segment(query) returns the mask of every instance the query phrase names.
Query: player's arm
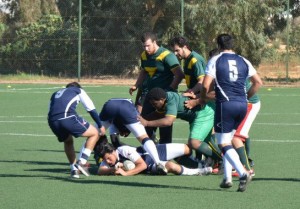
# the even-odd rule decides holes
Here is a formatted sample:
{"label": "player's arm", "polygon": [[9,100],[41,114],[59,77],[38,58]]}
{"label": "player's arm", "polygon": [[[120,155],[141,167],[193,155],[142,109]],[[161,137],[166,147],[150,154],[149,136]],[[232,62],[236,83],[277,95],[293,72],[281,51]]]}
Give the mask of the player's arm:
{"label": "player's arm", "polygon": [[176,119],[176,116],[172,115],[166,115],[166,116],[160,119],[154,120],[145,120],[142,116],[138,116],[138,118],[145,127],[166,127],[171,126]]}
{"label": "player's arm", "polygon": [[134,162],[135,166],[135,168],[131,170],[126,171],[121,168],[117,169],[115,173],[115,174],[119,174],[123,176],[130,176],[135,175],[140,173],[146,169],[147,169],[147,165],[145,161],[144,161],[141,156],[140,158],[139,158]]}
{"label": "player's arm", "polygon": [[146,77],[147,73],[142,67],[139,73],[138,77],[135,84],[134,85],[130,87],[129,92],[130,95],[132,95],[134,91],[142,85],[142,83]]}
{"label": "player's arm", "polygon": [[174,77],[172,83],[170,84],[170,88],[176,90],[184,77],[184,74],[180,65],[179,65],[175,67],[171,70],[174,75]]}
{"label": "player's arm", "polygon": [[105,133],[105,129],[101,122],[99,117],[98,112],[97,112],[93,102],[92,101],[85,91],[82,89],[81,88],[81,93],[79,95],[80,100],[84,107],[85,108],[96,123],[100,131],[100,135],[104,135]]}
{"label": "player's arm", "polygon": [[200,93],[200,99],[205,100],[203,101],[207,101],[211,100],[214,95],[213,90],[212,92],[213,87],[213,83],[214,79],[213,77],[209,75],[205,75],[202,85],[202,89]]}
{"label": "player's arm", "polygon": [[258,74],[254,74],[251,78],[250,76],[250,80],[252,84],[252,85],[248,91],[247,93],[247,97],[248,99],[252,97],[259,89],[263,84],[261,79],[259,75]]}

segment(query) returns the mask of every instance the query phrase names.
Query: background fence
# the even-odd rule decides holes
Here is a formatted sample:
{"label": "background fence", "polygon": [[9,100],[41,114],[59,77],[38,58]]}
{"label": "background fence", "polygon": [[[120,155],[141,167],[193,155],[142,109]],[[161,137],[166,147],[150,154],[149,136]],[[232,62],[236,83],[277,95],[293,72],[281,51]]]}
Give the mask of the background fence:
{"label": "background fence", "polygon": [[100,78],[107,76],[129,77],[136,76],[139,68],[139,56],[143,49],[139,38],[143,32],[149,30],[156,32],[159,39],[159,44],[168,47],[168,42],[174,35],[181,34],[188,38],[193,49],[207,58],[208,52],[216,46],[214,39],[218,34],[226,32],[233,34],[236,38],[236,52],[246,57],[257,66],[258,71],[265,80],[299,81],[300,75],[300,40],[299,1],[279,1],[275,5],[274,1],[259,1],[255,0],[241,1],[231,0],[227,1],[209,0],[198,1],[176,0],[131,1],[119,0],[72,0],[68,1],[50,0],[0,0],[2,9],[0,20],[1,53],[0,70],[1,75],[14,74],[27,74],[63,78],[71,77]]}

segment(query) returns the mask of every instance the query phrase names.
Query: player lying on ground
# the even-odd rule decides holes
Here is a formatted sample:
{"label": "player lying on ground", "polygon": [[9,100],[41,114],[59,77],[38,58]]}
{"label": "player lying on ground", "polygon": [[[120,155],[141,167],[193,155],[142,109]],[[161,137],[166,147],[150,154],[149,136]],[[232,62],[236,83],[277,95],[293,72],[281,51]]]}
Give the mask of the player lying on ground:
{"label": "player lying on ground", "polygon": [[[98,170],[98,175],[119,175],[126,176],[135,175],[141,173],[154,174],[152,175],[166,174],[161,172],[157,168],[156,164],[146,151],[141,147],[133,147],[126,145],[121,146],[116,149],[109,143],[105,143],[99,144],[99,142],[94,151],[95,155],[102,158],[103,160],[100,164]],[[189,147],[185,144],[173,143],[168,144],[160,144],[156,145],[158,151],[159,157],[165,164],[168,173],[172,173],[178,175],[207,175],[211,173],[212,169],[211,167],[190,169],[171,161],[170,160],[183,155],[188,155],[191,151]],[[129,170],[124,170],[123,163],[127,160],[132,161],[135,165],[133,169]],[[96,162],[100,162],[99,161],[96,156]]]}

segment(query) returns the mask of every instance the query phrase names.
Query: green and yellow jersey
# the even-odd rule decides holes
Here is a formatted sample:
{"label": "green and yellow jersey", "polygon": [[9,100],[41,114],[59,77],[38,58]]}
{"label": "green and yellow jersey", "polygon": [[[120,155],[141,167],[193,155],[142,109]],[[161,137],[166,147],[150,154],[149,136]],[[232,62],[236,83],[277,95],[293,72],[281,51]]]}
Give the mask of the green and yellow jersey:
{"label": "green and yellow jersey", "polygon": [[155,87],[159,87],[163,89],[168,89],[173,80],[174,76],[172,69],[180,65],[178,60],[176,56],[172,52],[160,46],[156,53],[152,55],[148,55],[145,51],[141,54],[141,67],[147,72],[148,76],[147,89],[150,90]]}
{"label": "green and yellow jersey", "polygon": [[189,89],[193,88],[198,82],[198,78],[202,77],[203,76],[204,78],[205,73],[206,63],[203,57],[194,51],[192,51],[188,58],[185,60],[184,65],[184,72],[185,76],[186,84]]}

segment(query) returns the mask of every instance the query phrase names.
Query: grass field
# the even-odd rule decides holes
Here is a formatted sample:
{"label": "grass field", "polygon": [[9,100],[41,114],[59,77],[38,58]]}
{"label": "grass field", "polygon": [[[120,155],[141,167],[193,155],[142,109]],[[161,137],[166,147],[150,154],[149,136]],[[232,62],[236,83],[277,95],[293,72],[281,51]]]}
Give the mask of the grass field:
{"label": "grass field", "polygon": [[[49,129],[46,120],[50,95],[62,85],[22,84],[0,84],[0,189],[0,196],[1,208],[45,208],[73,209],[80,208],[109,208],[132,209],[139,208],[148,209],[173,208],[177,209],[196,208],[270,208],[274,209],[289,208],[300,208],[300,150],[300,110],[299,106],[300,96],[300,88],[262,88],[259,93],[262,101],[262,108],[252,127],[250,134],[252,139],[251,154],[255,161],[255,169],[256,175],[245,193],[236,192],[239,179],[235,179],[233,188],[225,190],[219,188],[222,177],[218,175],[202,176],[149,176],[141,175],[129,177],[115,176],[99,176],[93,175],[89,177],[82,176],[77,180],[69,179],[69,166],[63,150],[63,144],[59,143]],[[99,110],[106,100],[113,97],[130,97],[128,93],[128,86],[88,86],[84,87],[93,100]],[[188,126],[184,121],[176,120],[173,134],[175,142],[186,142]],[[137,141],[131,136],[123,141],[128,144],[137,145]],[[91,118],[80,106],[78,112],[91,122]],[[80,138],[74,141],[78,151],[85,139]],[[89,163],[94,164],[92,156]]]}

